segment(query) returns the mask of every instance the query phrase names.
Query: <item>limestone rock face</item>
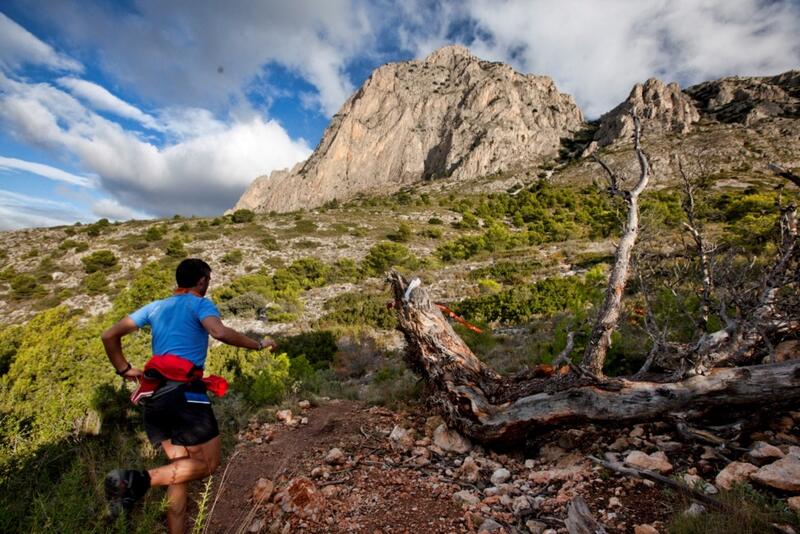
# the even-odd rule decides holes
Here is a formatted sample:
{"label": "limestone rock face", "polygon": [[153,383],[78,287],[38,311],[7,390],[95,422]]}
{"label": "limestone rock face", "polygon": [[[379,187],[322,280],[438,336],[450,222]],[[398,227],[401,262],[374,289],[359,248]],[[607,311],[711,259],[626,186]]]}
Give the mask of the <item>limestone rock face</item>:
{"label": "limestone rock face", "polygon": [[317,148],[308,160],[289,171],[278,171],[256,180],[234,208],[282,212],[315,207],[333,199],[346,200],[360,193],[386,193],[396,191],[406,184],[439,177],[473,178],[530,165],[558,154],[561,137],[568,137],[583,124],[582,114],[570,96],[559,92],[551,78],[520,74],[507,65],[478,59],[462,46],[448,46],[433,53],[424,60],[388,64],[376,69],[363,86],[354,93],[333,118]]}
{"label": "limestone rock face", "polygon": [[776,76],[764,77],[729,77],[703,83],[690,87],[685,91],[696,101],[701,113],[721,122],[750,125],[764,118],[771,117],[781,117],[800,118],[800,70],[792,70]]}
{"label": "limestone rock face", "polygon": [[699,120],[700,116],[691,98],[682,92],[677,83],[666,84],[652,77],[643,84],[636,84],[627,99],[600,118],[600,127],[593,138],[599,147],[630,138],[634,130],[631,112],[635,107],[641,120],[644,132],[670,132],[685,133],[690,130],[691,124]]}

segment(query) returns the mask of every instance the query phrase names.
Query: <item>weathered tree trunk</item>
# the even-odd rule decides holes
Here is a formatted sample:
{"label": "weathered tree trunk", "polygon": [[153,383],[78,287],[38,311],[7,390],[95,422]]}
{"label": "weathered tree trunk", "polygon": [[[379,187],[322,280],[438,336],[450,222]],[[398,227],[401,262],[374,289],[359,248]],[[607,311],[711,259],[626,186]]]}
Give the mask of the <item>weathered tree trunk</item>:
{"label": "weathered tree trunk", "polygon": [[574,368],[568,373],[558,372],[546,378],[503,377],[482,364],[455,332],[421,286],[417,286],[406,295],[408,285],[402,276],[393,272],[388,276],[393,290],[400,328],[407,341],[406,362],[428,383],[430,399],[450,424],[474,440],[484,443],[522,439],[531,432],[559,425],[589,422],[622,422],[656,419],[672,412],[688,411],[697,414],[714,407],[796,402],[800,397],[800,359],[778,364],[719,369],[675,383],[640,382],[623,379],[599,379]]}
{"label": "weathered tree trunk", "polygon": [[629,191],[620,190],[618,177],[604,162],[596,158],[608,175],[609,181],[609,194],[623,197],[628,207],[627,218],[617,250],[603,304],[587,343],[582,363],[583,368],[597,376],[602,376],[606,355],[611,343],[611,336],[617,325],[620,313],[622,297],[628,278],[631,254],[639,233],[639,197],[648,184],[650,171],[649,164],[640,144],[641,126],[639,118],[634,111],[633,118],[635,127],[633,137],[635,150],[640,168],[640,174],[637,184]]}

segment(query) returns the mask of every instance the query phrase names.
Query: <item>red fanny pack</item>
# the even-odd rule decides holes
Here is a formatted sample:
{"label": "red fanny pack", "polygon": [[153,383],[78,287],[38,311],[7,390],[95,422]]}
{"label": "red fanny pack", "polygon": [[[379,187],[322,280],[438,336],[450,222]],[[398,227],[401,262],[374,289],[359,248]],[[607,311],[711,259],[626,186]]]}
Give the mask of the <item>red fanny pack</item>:
{"label": "red fanny pack", "polygon": [[[142,399],[153,395],[165,380],[181,382],[189,382],[200,379],[205,385],[208,391],[219,397],[225,396],[228,388],[228,384],[225,378],[217,375],[203,376],[203,370],[187,359],[171,354],[153,355],[144,366],[145,375],[139,380],[139,384],[131,396],[131,401],[137,405]],[[147,377],[147,371],[154,371],[159,377]]]}

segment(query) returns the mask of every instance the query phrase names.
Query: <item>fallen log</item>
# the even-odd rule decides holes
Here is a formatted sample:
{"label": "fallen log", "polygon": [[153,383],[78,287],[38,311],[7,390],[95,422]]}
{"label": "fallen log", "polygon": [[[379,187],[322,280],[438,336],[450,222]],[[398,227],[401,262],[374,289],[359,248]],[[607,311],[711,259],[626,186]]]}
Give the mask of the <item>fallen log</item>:
{"label": "fallen log", "polygon": [[693,414],[702,414],[710,409],[724,406],[769,405],[800,401],[800,360],[744,367],[719,368],[676,382],[638,381],[626,378],[605,379],[584,370],[580,372],[556,373],[548,377],[525,378],[503,377],[482,363],[456,333],[418,282],[408,291],[408,282],[399,274],[393,271],[389,276],[398,316],[398,328],[404,334],[407,344],[405,357],[407,365],[426,381],[430,400],[450,425],[475,441],[485,443],[521,440],[533,432],[559,426],[598,422],[633,422],[662,418],[673,412],[689,411]]}

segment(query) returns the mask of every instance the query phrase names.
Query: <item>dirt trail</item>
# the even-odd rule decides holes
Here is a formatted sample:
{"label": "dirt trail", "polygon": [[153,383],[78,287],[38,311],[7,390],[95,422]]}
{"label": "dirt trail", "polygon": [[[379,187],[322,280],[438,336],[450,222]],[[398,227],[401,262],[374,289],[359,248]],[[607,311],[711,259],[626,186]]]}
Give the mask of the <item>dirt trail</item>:
{"label": "dirt trail", "polygon": [[439,482],[435,475],[428,477],[413,467],[387,467],[379,457],[369,456],[386,443],[386,435],[393,428],[397,414],[379,408],[368,409],[361,403],[350,401],[331,401],[296,415],[308,417],[308,424],[295,426],[269,425],[247,433],[225,465],[218,470],[217,480],[216,503],[209,521],[209,533],[247,532],[250,527],[263,521],[262,531],[269,531],[270,524],[261,508],[255,506],[252,499],[253,489],[260,478],[271,479],[279,489],[289,480],[301,476],[311,478],[312,469],[325,465],[324,458],[330,449],[337,447],[358,464],[331,469],[330,478],[319,482],[331,495],[325,499],[325,512],[318,521],[304,521],[295,517],[283,518],[278,525],[282,531],[288,525],[292,533],[298,527],[307,532],[464,532],[463,509],[452,500],[453,486]]}

